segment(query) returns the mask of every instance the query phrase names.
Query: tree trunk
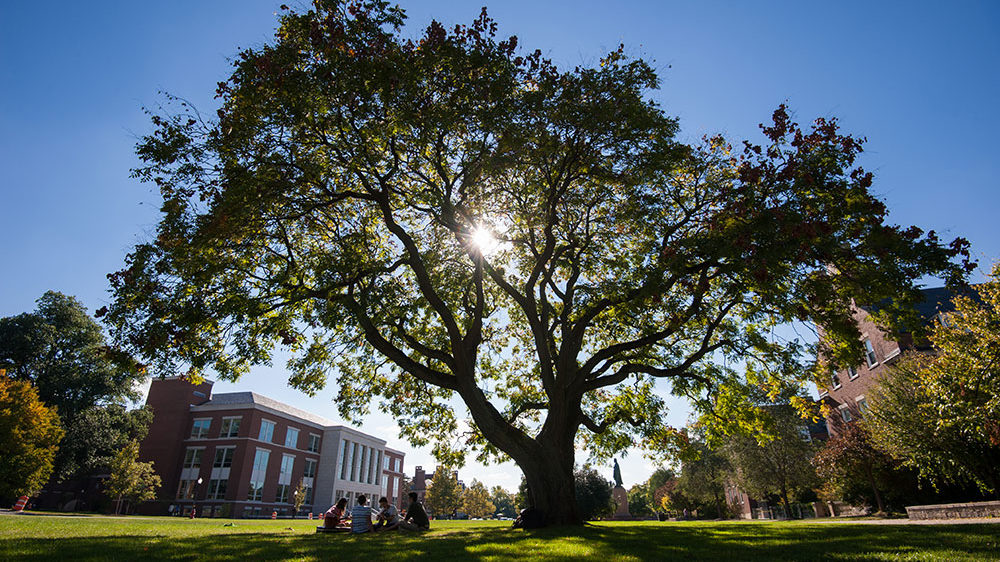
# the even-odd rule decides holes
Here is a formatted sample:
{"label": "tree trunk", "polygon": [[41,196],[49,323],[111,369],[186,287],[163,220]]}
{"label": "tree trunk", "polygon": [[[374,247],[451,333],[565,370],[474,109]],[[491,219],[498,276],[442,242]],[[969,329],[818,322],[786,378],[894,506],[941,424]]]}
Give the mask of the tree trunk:
{"label": "tree trunk", "polygon": [[514,459],[524,473],[528,488],[528,499],[530,507],[541,511],[547,525],[578,525],[583,523],[577,508],[573,470],[574,466],[574,459],[571,439],[568,454],[559,451],[565,447],[540,447],[536,454]]}
{"label": "tree trunk", "polygon": [[867,475],[874,494],[878,512],[881,513],[885,513],[884,504],[874,478],[873,471],[870,466],[866,468]]}
{"label": "tree trunk", "polygon": [[787,487],[783,481],[780,486],[781,490],[781,495],[786,514],[786,518],[791,519],[793,518],[790,508],[790,504],[788,498]]}

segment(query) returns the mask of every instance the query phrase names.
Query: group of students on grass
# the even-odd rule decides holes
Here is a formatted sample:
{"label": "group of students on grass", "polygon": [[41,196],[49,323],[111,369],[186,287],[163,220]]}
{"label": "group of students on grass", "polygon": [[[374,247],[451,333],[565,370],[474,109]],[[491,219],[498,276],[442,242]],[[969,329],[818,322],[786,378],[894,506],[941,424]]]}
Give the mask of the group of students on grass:
{"label": "group of students on grass", "polygon": [[[386,497],[380,498],[378,511],[367,506],[367,498],[364,494],[357,497],[357,505],[347,512],[347,498],[342,498],[324,514],[324,527],[329,530],[340,530],[361,533],[395,530],[422,531],[429,529],[429,519],[415,492],[409,492],[410,503],[402,516],[395,506],[391,505]],[[376,522],[371,521],[374,513]]]}

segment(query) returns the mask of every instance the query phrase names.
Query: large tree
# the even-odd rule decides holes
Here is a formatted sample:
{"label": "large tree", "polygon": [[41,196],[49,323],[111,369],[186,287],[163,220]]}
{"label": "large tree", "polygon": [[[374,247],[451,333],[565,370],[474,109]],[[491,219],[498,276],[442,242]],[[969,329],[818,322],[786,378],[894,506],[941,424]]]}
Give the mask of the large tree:
{"label": "large tree", "polygon": [[37,302],[37,310],[0,319],[0,368],[6,369],[8,378],[30,382],[35,387],[41,400],[58,411],[68,442],[58,450],[55,462],[55,478],[68,478],[78,471],[106,470],[111,457],[131,439],[142,439],[152,416],[145,410],[129,412],[122,403],[137,396],[135,386],[144,376],[131,357],[109,346],[100,325],[89,316],[85,308],[76,298],[49,290]]}
{"label": "large tree", "polygon": [[55,455],[63,433],[56,410],[40,402],[37,392],[31,384],[25,381],[10,380],[0,368],[0,505],[11,505],[19,495],[32,495],[39,491],[52,473]]}
{"label": "large tree", "polygon": [[111,404],[103,406],[95,406],[82,411],[66,429],[66,434],[60,445],[58,474],[57,478],[67,478],[75,474],[106,473],[115,455],[131,441],[141,441],[146,435],[153,416],[152,410],[147,407],[129,410],[122,404]]}
{"label": "large tree", "polygon": [[[115,300],[109,314],[120,340],[162,372],[198,375],[208,369],[229,380],[270,359],[279,345],[292,351],[290,384],[314,393],[335,375],[341,415],[359,420],[374,402],[398,419],[404,436],[417,445],[434,442],[437,456],[455,463],[469,447],[485,459],[512,458],[527,476],[531,503],[553,523],[579,523],[572,478],[577,444],[601,459],[636,442],[660,448],[677,436],[665,426],[656,379],[705,406],[739,376],[715,362],[748,355],[781,366],[801,350],[772,342],[771,326],[811,317],[824,328],[824,345],[834,362],[861,355],[850,299],[874,303],[891,296],[901,311],[918,296],[912,280],[924,274],[962,275],[952,259],[967,250],[962,241],[946,247],[932,234],[885,225],[886,208],[868,192],[873,177],[854,165],[862,144],[825,119],[802,131],[780,107],[761,147],[749,143],[737,153],[720,137],[691,148],[673,140],[678,125],[648,95],[660,83],[651,65],[614,50],[596,66],[561,70],[539,54],[521,52],[516,38],[497,40],[495,23],[483,15],[470,25],[447,29],[435,21],[415,40],[402,37],[403,11],[382,1],[317,0],[312,11],[284,13],[274,43],[240,52],[232,75],[217,88],[221,106],[211,120],[177,99],[178,112],[152,115],[156,130],[139,142],[137,178],[156,183],[164,201],[156,240],[135,247],[122,271],[111,276]],[[454,440],[465,416],[471,429],[463,443]]]}

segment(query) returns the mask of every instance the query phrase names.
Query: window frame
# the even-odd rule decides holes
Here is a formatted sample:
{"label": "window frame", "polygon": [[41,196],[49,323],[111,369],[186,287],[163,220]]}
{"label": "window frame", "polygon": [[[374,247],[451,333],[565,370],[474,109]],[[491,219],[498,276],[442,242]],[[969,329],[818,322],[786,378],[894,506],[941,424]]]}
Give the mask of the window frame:
{"label": "window frame", "polygon": [[[285,435],[284,445],[286,448],[297,449],[299,439],[301,432],[298,428],[292,426],[288,426],[286,430],[286,437]],[[294,441],[289,445],[289,437],[294,434]]]}
{"label": "window frame", "polygon": [[[261,419],[261,421],[258,433],[258,440],[267,443],[274,443],[274,433],[278,422],[266,419]],[[264,429],[265,425],[270,425],[270,431],[268,432],[267,439],[264,439]]]}
{"label": "window frame", "polygon": [[222,418],[220,430],[220,438],[233,438],[238,437],[240,427],[241,427],[242,416],[226,416]]}
{"label": "window frame", "polygon": [[[196,418],[192,420],[192,427],[189,436],[190,439],[207,439],[211,426],[212,417],[208,417],[206,418]],[[207,425],[205,426],[203,431],[199,431],[196,435],[196,429],[199,428],[202,422],[207,422]]]}
{"label": "window frame", "polygon": [[865,349],[865,356],[866,362],[869,368],[873,368],[879,364],[875,350],[870,338],[866,337],[863,342]]}
{"label": "window frame", "polygon": [[850,423],[854,421],[853,416],[848,405],[844,404],[837,406],[842,419],[846,423]]}

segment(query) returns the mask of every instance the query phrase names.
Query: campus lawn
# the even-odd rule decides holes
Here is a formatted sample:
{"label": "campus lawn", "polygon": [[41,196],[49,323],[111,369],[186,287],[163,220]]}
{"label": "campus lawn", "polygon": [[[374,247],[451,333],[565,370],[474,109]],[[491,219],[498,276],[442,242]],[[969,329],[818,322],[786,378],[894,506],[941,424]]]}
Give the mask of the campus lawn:
{"label": "campus lawn", "polygon": [[479,521],[433,521],[433,531],[423,534],[391,533],[357,536],[314,533],[316,522],[305,520],[236,520],[127,517],[61,517],[14,515],[0,517],[0,560],[238,560],[406,560],[536,560],[590,558],[606,560],[928,560],[969,561],[1000,560],[1000,524],[976,525],[909,526],[803,522],[631,522],[599,523],[581,528],[558,528],[533,531],[511,530],[509,522]]}

